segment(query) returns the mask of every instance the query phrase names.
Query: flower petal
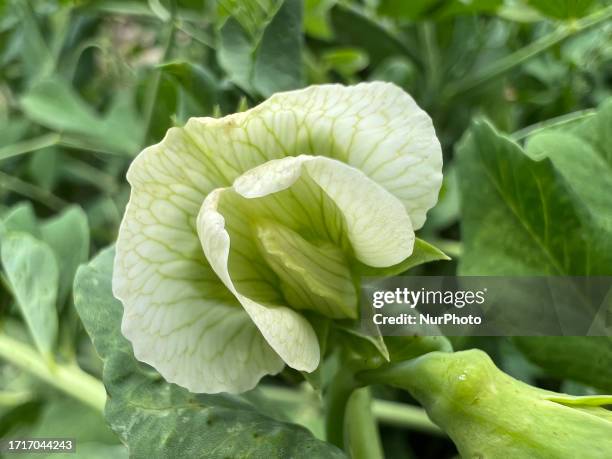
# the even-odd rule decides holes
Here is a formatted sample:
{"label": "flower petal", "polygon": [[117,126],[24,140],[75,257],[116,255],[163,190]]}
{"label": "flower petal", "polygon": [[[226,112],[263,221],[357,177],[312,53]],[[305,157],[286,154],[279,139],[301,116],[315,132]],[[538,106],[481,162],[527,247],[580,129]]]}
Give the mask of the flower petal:
{"label": "flower petal", "polygon": [[[247,172],[236,180],[233,187],[241,196],[251,199],[263,197],[296,184],[304,171],[319,189],[309,193],[316,198],[309,198],[309,194],[294,192],[292,196],[300,196],[299,203],[290,207],[314,207],[314,215],[320,215],[321,202],[326,196],[334,203],[344,220],[343,228],[358,260],[372,267],[385,267],[394,265],[406,259],[412,252],[415,238],[410,217],[400,201],[392,194],[355,168],[336,160],[323,157],[312,157],[304,155],[297,157],[289,157],[268,162]],[[280,219],[287,216],[277,214],[273,218]],[[293,217],[297,212],[290,212]],[[323,220],[334,220],[328,217]],[[286,203],[283,208],[289,207]]]}
{"label": "flower petal", "polygon": [[[248,317],[226,293],[203,257],[196,232],[196,217],[204,199],[214,189],[230,185],[243,173],[272,159],[304,154],[330,156],[354,166],[395,195],[406,209],[414,228],[421,227],[427,210],[435,203],[441,180],[441,153],[430,119],[401,89],[387,83],[366,83],[351,87],[333,85],[317,86],[298,91],[277,94],[262,104],[248,111],[220,119],[192,118],[184,128],[171,128],[160,144],[147,148],[134,161],[128,172],[132,195],[119,232],[113,285],[115,294],[125,306],[124,331],[133,344],[138,357],[156,367],[164,376],[195,391],[238,391],[253,385],[262,374],[279,372],[282,361],[248,323]],[[245,328],[253,331],[250,358],[236,377],[224,357],[196,342],[205,329],[204,311],[211,307],[228,312],[227,317],[243,314]],[[331,217],[316,228],[340,235],[345,232],[335,207],[329,205],[324,218]],[[299,367],[310,368],[319,357],[284,356]],[[252,307],[251,316],[285,316],[282,310],[262,306],[263,310]],[[376,258],[363,241],[362,255],[376,265],[388,263],[389,254]],[[240,338],[229,346],[238,354],[245,339]],[[210,368],[210,374],[200,374]],[[304,331],[303,341],[309,340]]]}
{"label": "flower petal", "polygon": [[299,234],[284,226],[270,221],[264,221],[255,223],[255,232],[260,252],[270,267],[278,276],[284,296],[293,308],[314,310],[325,316],[338,319],[357,318],[357,292],[346,258],[341,249],[331,244],[324,244],[317,246],[302,238]]}
{"label": "flower petal", "polygon": [[[204,203],[198,217],[198,232],[204,252],[212,267],[224,284],[235,296],[255,323],[268,342],[286,364],[297,370],[312,372],[317,368],[320,360],[320,350],[316,334],[307,320],[297,312],[276,302],[276,292],[266,281],[265,277],[256,272],[256,259],[239,263],[242,275],[248,275],[249,279],[239,279],[239,283],[243,286],[248,282],[250,288],[246,295],[243,289],[237,289],[230,274],[230,236],[226,228],[226,218],[217,210],[224,193],[231,193],[231,189],[218,189],[209,194]],[[234,251],[245,257],[257,258],[257,249],[253,246],[249,247],[253,242],[247,238],[239,239],[235,236],[232,241]],[[232,228],[232,232],[237,233],[245,228]],[[228,224],[235,223],[235,219],[227,219]]]}
{"label": "flower petal", "polygon": [[185,387],[194,392],[242,392],[255,386],[263,375],[278,373],[285,365],[268,344],[240,305],[220,281],[204,258],[195,227],[195,219],[209,183],[206,166],[199,163],[198,152],[185,142],[177,130],[171,130],[162,144],[150,147],[135,160],[127,175],[133,190],[119,233],[113,276],[113,293],[124,305],[122,332],[133,343],[135,356],[140,360],[154,366],[167,380]]}
{"label": "flower petal", "polygon": [[250,110],[219,119],[205,118],[191,118],[184,129],[184,134],[201,152],[201,156],[218,168],[217,187],[230,185],[236,177],[252,168],[269,160],[289,156],[307,155],[332,157],[349,164],[360,170],[400,199],[410,215],[414,229],[419,229],[424,223],[427,210],[435,205],[442,180],[442,153],[430,118],[409,95],[392,83],[372,82],[349,87],[338,85],[318,85],[295,91],[279,93]]}

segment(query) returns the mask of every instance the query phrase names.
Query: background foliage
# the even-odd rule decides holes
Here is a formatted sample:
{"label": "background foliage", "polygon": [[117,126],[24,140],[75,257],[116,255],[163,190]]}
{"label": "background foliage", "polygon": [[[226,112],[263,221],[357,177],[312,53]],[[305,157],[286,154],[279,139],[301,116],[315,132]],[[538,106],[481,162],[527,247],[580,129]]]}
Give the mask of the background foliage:
{"label": "background foliage", "polygon": [[[110,294],[108,275],[112,253],[107,250],[76,274],[78,266],[113,242],[130,191],[124,179],[126,167],[143,146],[159,141],[170,126],[183,124],[190,116],[218,116],[249,108],[275,92],[325,82],[391,81],[408,91],[432,117],[445,152],[445,180],[440,200],[419,236],[443,248],[454,261],[432,263],[418,270],[427,274],[538,275],[612,275],[612,101],[612,7],[594,0],[245,0],[53,1],[1,0],[0,9],[0,255],[3,268],[0,287],[0,437],[37,436],[76,436],[81,457],[113,457],[132,456],[206,454],[210,457],[241,457],[248,454],[340,457],[343,453],[320,441],[323,423],[316,395],[300,386],[300,376],[288,371],[243,397],[197,397],[162,381],[157,373],[134,360],[127,342],[118,334],[119,306]],[[517,339],[454,339],[455,349],[482,347],[505,371],[530,383],[576,394],[612,391],[612,341],[607,338],[525,338]],[[381,422],[382,443],[388,458],[454,457],[454,447],[424,416],[405,393],[377,387],[374,411]],[[102,378],[111,397],[104,420]]]}

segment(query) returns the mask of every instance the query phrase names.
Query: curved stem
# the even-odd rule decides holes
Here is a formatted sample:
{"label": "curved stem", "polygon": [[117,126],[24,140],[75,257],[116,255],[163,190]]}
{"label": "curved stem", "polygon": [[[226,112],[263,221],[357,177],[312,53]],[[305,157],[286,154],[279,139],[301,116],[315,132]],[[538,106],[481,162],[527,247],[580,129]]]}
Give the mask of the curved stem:
{"label": "curved stem", "polygon": [[370,389],[366,387],[354,391],[349,399],[346,411],[346,434],[348,442],[350,455],[351,459],[383,459],[384,456],[378,430],[378,426],[372,410],[372,400]]}
{"label": "curved stem", "polygon": [[583,32],[612,18],[612,6],[609,6],[596,12],[577,21],[569,23],[564,23],[551,33],[508,55],[494,62],[490,65],[484,68],[473,76],[448,87],[446,95],[448,99],[452,98],[462,93],[473,89],[503,74],[526,61],[570,37]]}
{"label": "curved stem", "polygon": [[60,364],[49,366],[43,357],[29,346],[10,337],[5,334],[0,334],[0,358],[43,380],[49,384],[99,411],[103,412],[106,401],[106,393],[103,385],[99,380],[88,374],[75,365],[64,365]]}

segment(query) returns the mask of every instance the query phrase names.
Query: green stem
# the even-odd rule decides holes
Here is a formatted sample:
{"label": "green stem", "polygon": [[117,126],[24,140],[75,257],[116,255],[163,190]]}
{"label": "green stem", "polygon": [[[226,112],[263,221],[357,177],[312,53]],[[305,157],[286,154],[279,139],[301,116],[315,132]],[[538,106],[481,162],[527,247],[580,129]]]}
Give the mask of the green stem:
{"label": "green stem", "polygon": [[[421,408],[403,403],[395,402],[384,400],[372,399],[372,412],[375,418],[379,423],[411,430],[438,435],[445,435],[428,417],[424,410]],[[310,391],[302,390],[297,390],[273,386],[262,385],[260,389],[264,396],[270,401],[298,405],[318,405],[319,401],[312,389]]]}
{"label": "green stem", "polygon": [[20,179],[0,171],[0,187],[24,196],[32,200],[38,201],[53,210],[60,210],[69,204],[67,202],[48,191],[31,184]]}
{"label": "green stem", "polygon": [[52,366],[48,365],[41,355],[28,346],[4,334],[0,334],[0,358],[43,380],[47,383],[103,413],[106,400],[106,394],[103,384],[98,380],[85,372],[75,365],[68,365],[56,364]]}
{"label": "green stem", "polygon": [[325,418],[325,428],[327,441],[339,447],[344,449],[345,439],[345,426],[346,408],[350,397],[357,386],[354,379],[353,372],[349,369],[341,367],[336,374],[334,379],[325,395],[325,405],[326,409]]}
{"label": "green stem", "polygon": [[20,405],[34,398],[34,395],[29,391],[0,391],[0,407],[12,407]]}
{"label": "green stem", "polygon": [[464,79],[462,81],[448,87],[445,96],[449,99],[475,88],[505,73],[546,50],[570,37],[586,31],[612,18],[612,6],[609,6],[577,21],[560,25],[555,31],[500,59],[476,73],[473,77]]}
{"label": "green stem", "polygon": [[431,21],[426,21],[420,25],[419,30],[420,40],[424,48],[426,57],[425,62],[425,67],[427,78],[426,95],[428,99],[427,105],[438,95],[441,82],[440,67],[441,69],[440,61],[439,48],[437,43],[435,26]]}
{"label": "green stem", "polygon": [[443,436],[444,432],[435,424],[431,421],[424,410],[418,407],[399,403],[380,400],[375,400],[372,407],[373,414],[380,423],[398,427],[406,427],[412,430]]}
{"label": "green stem", "polygon": [[353,459],[382,459],[384,456],[378,430],[378,426],[372,411],[372,400],[370,389],[366,387],[354,391],[349,399],[346,411],[346,434],[348,442],[350,457]]}
{"label": "green stem", "polygon": [[25,140],[0,148],[0,161],[6,159],[27,153],[58,144],[60,140],[60,135],[56,133],[48,133],[37,137]]}

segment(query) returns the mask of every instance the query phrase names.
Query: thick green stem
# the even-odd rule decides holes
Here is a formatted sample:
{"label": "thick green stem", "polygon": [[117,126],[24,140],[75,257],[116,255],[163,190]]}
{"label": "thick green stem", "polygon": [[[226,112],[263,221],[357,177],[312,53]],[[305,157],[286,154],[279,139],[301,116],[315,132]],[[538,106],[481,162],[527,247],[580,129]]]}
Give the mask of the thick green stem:
{"label": "thick green stem", "polygon": [[503,74],[570,37],[586,31],[609,20],[612,16],[612,6],[609,6],[577,21],[562,24],[555,31],[504,57],[494,62],[471,77],[449,86],[445,95],[448,100],[467,91],[471,90]]}
{"label": "thick green stem", "polygon": [[326,437],[327,441],[341,448],[344,448],[345,438],[345,424],[346,408],[350,397],[357,386],[356,386],[352,371],[349,369],[340,368],[325,395],[325,405],[326,409],[325,418],[325,423]]}
{"label": "thick green stem", "polygon": [[[372,401],[372,412],[374,416],[379,423],[436,435],[445,435],[428,417],[424,410],[421,408],[403,403],[374,399]],[[319,400],[314,391],[298,390],[273,386],[262,385],[260,389],[264,396],[271,401],[299,405],[307,404],[310,406],[319,404]]]}
{"label": "thick green stem", "polygon": [[381,400],[375,400],[372,407],[373,414],[380,423],[402,428],[407,428],[420,432],[443,436],[446,434],[435,424],[430,420],[425,410],[419,407],[400,403]]}
{"label": "thick green stem", "polygon": [[372,398],[370,393],[370,389],[366,387],[354,391],[349,400],[346,410],[345,429],[348,442],[348,450],[352,459],[382,459],[384,456],[378,430],[378,426],[372,410]]}
{"label": "thick green stem", "polygon": [[98,380],[85,372],[75,365],[49,365],[42,356],[30,347],[4,334],[0,334],[0,358],[39,378],[58,389],[103,413],[106,400],[106,394],[103,384]]}

